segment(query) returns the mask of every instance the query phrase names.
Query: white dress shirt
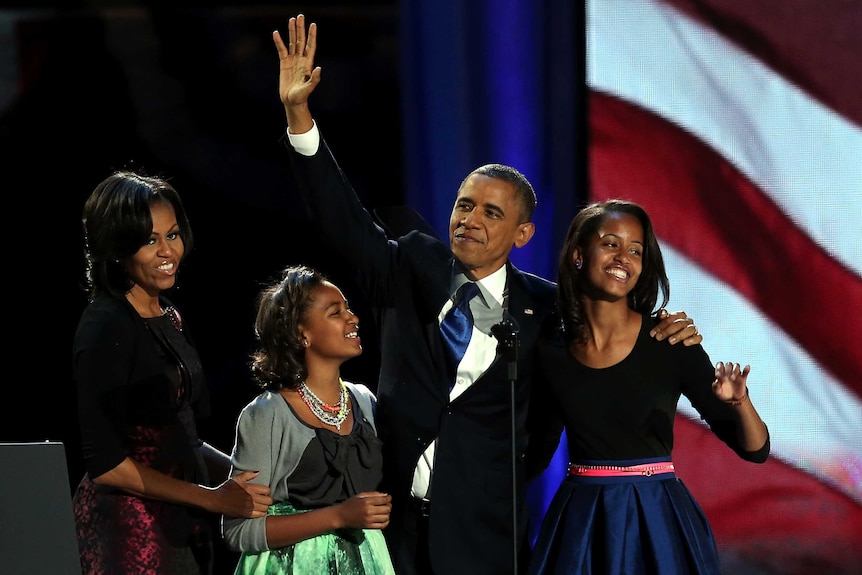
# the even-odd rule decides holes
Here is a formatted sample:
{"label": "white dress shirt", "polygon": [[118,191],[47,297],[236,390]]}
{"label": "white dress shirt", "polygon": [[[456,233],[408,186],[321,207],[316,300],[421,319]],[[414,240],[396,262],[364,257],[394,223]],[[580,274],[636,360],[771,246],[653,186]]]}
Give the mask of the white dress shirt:
{"label": "white dress shirt", "polygon": [[[477,282],[481,297],[475,297],[469,304],[474,317],[473,332],[465,354],[458,366],[454,386],[450,393],[450,401],[454,400],[463,393],[490,367],[497,355],[497,341],[491,332],[491,327],[502,320],[507,273],[506,266],[502,266],[499,270]],[[436,445],[436,439],[429,446],[420,458],[413,476],[412,493],[414,497],[431,500],[430,488]],[[454,296],[460,286],[468,280],[462,273],[454,278],[450,293]],[[438,314],[438,324],[444,317],[454,304],[451,296]]]}

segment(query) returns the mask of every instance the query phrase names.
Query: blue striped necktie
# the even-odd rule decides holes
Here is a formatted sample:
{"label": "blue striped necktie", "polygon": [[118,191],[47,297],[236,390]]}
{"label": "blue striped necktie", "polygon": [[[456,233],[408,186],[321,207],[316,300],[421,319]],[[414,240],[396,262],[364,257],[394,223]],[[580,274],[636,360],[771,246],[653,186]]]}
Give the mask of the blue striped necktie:
{"label": "blue striped necktie", "polygon": [[473,316],[469,305],[472,298],[480,292],[476,282],[467,282],[460,287],[455,295],[453,307],[447,313],[440,325],[441,330],[446,347],[450,382],[450,389],[454,384],[454,380],[457,368],[465,353],[472,334],[473,324]]}

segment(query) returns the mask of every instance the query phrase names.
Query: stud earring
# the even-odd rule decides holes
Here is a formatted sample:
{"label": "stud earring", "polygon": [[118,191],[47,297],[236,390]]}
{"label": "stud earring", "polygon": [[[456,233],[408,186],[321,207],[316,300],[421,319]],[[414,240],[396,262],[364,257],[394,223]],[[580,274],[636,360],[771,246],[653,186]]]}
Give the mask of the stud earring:
{"label": "stud earring", "polygon": [[308,340],[307,339],[303,339],[302,345],[307,348],[310,344]]}
{"label": "stud earring", "polygon": [[575,263],[575,267],[578,269],[581,269],[582,265],[582,262],[579,260],[578,259]]}

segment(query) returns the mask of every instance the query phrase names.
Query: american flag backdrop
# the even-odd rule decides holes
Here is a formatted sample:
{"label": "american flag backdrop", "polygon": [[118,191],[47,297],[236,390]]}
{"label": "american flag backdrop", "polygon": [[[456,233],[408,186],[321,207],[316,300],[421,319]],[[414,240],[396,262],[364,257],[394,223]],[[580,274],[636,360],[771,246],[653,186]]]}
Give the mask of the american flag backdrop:
{"label": "american flag backdrop", "polygon": [[772,434],[772,458],[761,466],[744,463],[706,430],[684,398],[677,418],[674,457],[681,477],[702,505],[717,535],[726,573],[837,574],[862,573],[862,31],[862,4],[855,0],[587,0],[587,61],[590,200],[622,197],[644,205],[653,219],[671,277],[670,310],[686,310],[697,322],[711,360],[751,363],[750,395]]}

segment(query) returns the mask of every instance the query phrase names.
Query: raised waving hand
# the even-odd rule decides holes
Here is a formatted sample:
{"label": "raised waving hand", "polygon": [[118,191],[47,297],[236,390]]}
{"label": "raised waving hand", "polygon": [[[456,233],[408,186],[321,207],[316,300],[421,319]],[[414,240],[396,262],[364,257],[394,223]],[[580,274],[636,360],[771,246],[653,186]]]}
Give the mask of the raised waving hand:
{"label": "raised waving hand", "polygon": [[311,23],[306,31],[305,18],[302,13],[288,20],[288,42],[285,43],[279,31],[273,31],[273,38],[279,57],[279,96],[284,106],[291,133],[303,133],[312,128],[312,119],[308,106],[308,98],[321,80],[321,68],[313,66],[316,49],[317,27],[316,23]]}

